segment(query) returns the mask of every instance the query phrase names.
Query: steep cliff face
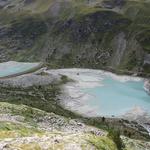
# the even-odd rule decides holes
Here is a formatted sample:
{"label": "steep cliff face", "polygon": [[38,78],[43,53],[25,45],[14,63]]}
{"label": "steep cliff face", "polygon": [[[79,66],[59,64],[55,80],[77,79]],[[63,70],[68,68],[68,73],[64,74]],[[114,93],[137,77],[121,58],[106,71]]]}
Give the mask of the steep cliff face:
{"label": "steep cliff face", "polygon": [[135,0],[56,0],[20,0],[12,1],[8,0],[6,1],[0,0],[0,17],[1,21],[0,28],[0,61],[6,61],[12,59],[23,61],[35,61],[42,60],[46,61],[49,66],[54,68],[57,67],[76,67],[99,68],[111,68],[115,70],[127,70],[135,72],[142,72],[148,74],[150,73],[150,57],[149,59],[150,51],[150,17],[149,19],[150,11],[149,9],[150,5],[150,0],[145,0],[141,1],[139,0],[133,1]]}

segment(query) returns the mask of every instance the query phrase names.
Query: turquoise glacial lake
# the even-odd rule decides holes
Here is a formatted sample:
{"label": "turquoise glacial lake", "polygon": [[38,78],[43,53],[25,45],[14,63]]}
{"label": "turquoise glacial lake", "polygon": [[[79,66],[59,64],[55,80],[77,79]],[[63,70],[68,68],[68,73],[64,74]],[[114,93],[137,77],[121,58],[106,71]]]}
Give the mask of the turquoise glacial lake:
{"label": "turquoise glacial lake", "polygon": [[38,63],[29,63],[15,62],[6,62],[4,63],[0,63],[0,77],[3,77],[13,75],[18,74],[29,71],[30,70],[38,66],[40,64]]}
{"label": "turquoise glacial lake", "polygon": [[123,82],[116,80],[115,80],[110,77],[107,77],[102,80],[102,82],[103,86],[94,88],[84,89],[84,93],[85,92],[89,94],[93,96],[92,97],[88,102],[88,105],[96,107],[98,111],[97,113],[100,115],[106,116],[110,116],[114,115],[115,116],[122,115],[125,113],[138,106],[139,107],[150,113],[150,96],[144,89],[144,81],[131,81]]}

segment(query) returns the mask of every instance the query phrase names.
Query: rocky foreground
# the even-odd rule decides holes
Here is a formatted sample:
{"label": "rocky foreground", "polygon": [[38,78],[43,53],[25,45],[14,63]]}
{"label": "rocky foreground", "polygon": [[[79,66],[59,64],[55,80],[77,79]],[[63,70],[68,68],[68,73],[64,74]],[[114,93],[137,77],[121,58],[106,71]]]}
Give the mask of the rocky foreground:
{"label": "rocky foreground", "polygon": [[[88,126],[78,120],[74,119],[70,119],[50,113],[47,113],[38,109],[33,108],[29,107],[23,105],[19,106],[7,103],[0,103],[1,112],[0,113],[0,149],[7,150],[15,150],[13,149],[20,150],[30,150],[30,149],[34,150],[38,149],[45,150],[53,149],[51,150],[99,150],[103,149],[108,150],[118,150],[113,140],[107,136],[107,132],[91,126]],[[137,150],[137,147],[139,150],[146,149],[144,148],[150,149],[150,143],[142,141],[137,140],[133,140],[126,137],[121,137],[127,149]]]}
{"label": "rocky foreground", "polygon": [[[93,138],[97,139],[98,138],[103,139],[107,141],[107,139],[109,140],[106,136],[107,133],[102,130],[100,130],[96,128],[88,126],[82,123],[77,120],[68,119],[64,117],[56,115],[53,113],[47,113],[38,109],[33,108],[22,105],[19,106],[7,103],[0,103],[1,112],[0,113],[0,149],[34,149],[38,148],[45,149],[50,149],[53,145],[55,150],[56,149],[72,149],[72,148],[76,149],[81,149],[82,145],[83,147],[88,146],[90,150],[93,146],[94,149],[94,146],[87,141]],[[110,149],[112,144],[115,150],[115,146],[114,144],[110,139],[110,143],[109,148],[110,146]]]}
{"label": "rocky foreground", "polygon": [[[121,119],[107,119],[103,120],[102,118],[85,118],[77,114],[73,113],[68,110],[64,109],[60,104],[61,99],[58,98],[61,92],[61,86],[70,80],[67,77],[61,74],[56,75],[56,74],[44,72],[42,68],[41,70],[36,72],[16,77],[9,79],[4,79],[0,80],[0,145],[0,149],[7,150],[31,150],[29,149],[35,150],[39,149],[44,150],[50,150],[48,149],[57,150],[102,150],[100,149],[109,150],[118,150],[116,142],[109,134],[109,128],[118,128],[122,134],[121,139],[123,143],[124,150],[141,150],[150,149],[150,144],[148,141],[149,137],[147,131],[141,126],[134,122]],[[138,139],[139,140],[134,140],[130,138]]]}

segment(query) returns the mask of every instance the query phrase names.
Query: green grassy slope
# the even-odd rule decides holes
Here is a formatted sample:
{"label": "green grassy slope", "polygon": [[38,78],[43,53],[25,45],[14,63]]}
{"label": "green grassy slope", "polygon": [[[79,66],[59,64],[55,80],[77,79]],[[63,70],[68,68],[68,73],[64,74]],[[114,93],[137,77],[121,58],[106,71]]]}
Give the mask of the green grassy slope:
{"label": "green grassy slope", "polygon": [[[45,149],[51,149],[52,147],[57,150],[62,149],[72,144],[75,146],[81,147],[81,149],[87,148],[89,149],[93,148],[98,149],[94,144],[94,140],[92,143],[90,142],[93,138],[102,143],[104,138],[106,146],[104,144],[103,147],[105,150],[108,146],[109,148],[110,149],[115,150],[116,146],[112,139],[109,138],[104,135],[100,138],[92,133],[80,132],[76,133],[66,131],[62,131],[55,126],[62,126],[60,127],[67,125],[73,126],[73,124],[71,124],[71,120],[60,116],[58,116],[52,113],[48,113],[44,111],[23,105],[18,106],[18,105],[11,104],[7,103],[2,103],[1,101],[0,106],[0,107],[2,111],[0,113],[1,117],[0,122],[0,146],[3,150],[3,148],[8,149],[16,149],[27,150],[31,149],[33,150],[40,149],[38,150]],[[49,129],[49,125],[46,126],[48,127],[40,128],[39,123],[41,122],[41,118],[47,117],[46,116],[50,119],[49,120],[45,120],[45,124],[49,121],[53,121],[54,125],[53,129]],[[29,118],[27,115],[27,110],[32,110],[32,114],[33,116]]]}

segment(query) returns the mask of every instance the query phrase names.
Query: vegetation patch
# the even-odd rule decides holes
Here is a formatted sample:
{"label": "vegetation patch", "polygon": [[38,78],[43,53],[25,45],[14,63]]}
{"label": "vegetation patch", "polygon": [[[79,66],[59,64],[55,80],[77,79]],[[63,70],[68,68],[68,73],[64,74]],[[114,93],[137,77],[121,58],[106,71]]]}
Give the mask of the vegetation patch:
{"label": "vegetation patch", "polygon": [[90,136],[88,142],[92,144],[92,145],[96,147],[97,150],[116,150],[117,148],[115,144],[112,140],[107,137],[100,137],[96,136],[92,135],[94,136]]}
{"label": "vegetation patch", "polygon": [[1,120],[0,125],[0,137],[1,139],[8,138],[23,137],[37,135],[42,135],[44,132],[38,130],[38,129],[31,127],[30,128],[25,126],[26,125],[23,125],[19,123],[7,122],[2,122]]}

